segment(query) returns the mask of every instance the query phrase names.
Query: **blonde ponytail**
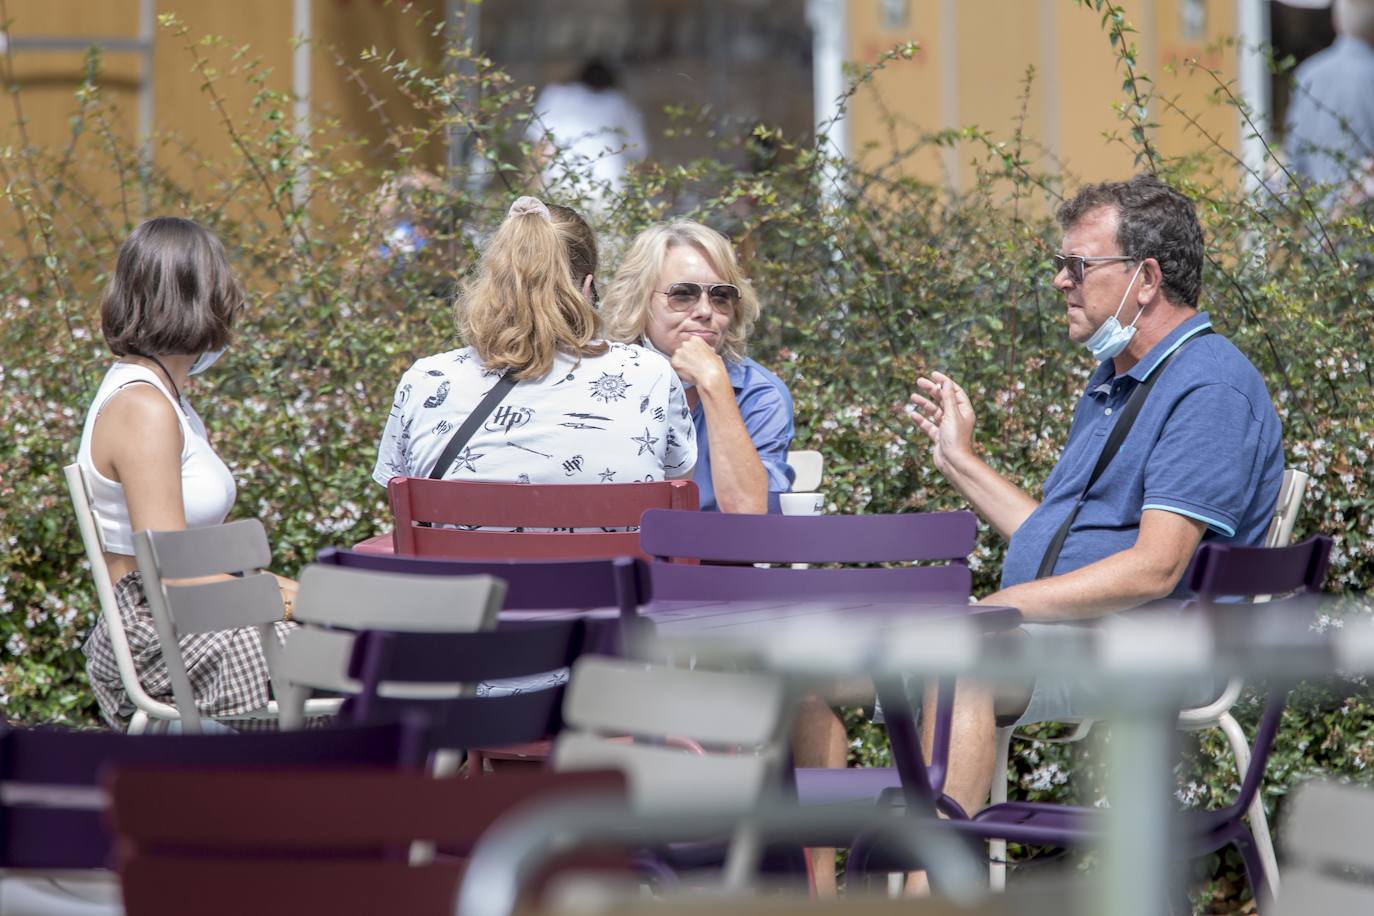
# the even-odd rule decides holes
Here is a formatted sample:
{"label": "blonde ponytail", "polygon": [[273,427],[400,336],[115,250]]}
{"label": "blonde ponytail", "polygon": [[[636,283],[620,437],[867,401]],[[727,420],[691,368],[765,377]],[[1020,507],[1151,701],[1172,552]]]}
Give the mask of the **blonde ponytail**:
{"label": "blonde ponytail", "polygon": [[457,311],[458,328],[465,341],[475,348],[485,368],[510,370],[518,379],[536,379],[548,374],[557,352],[575,356],[595,356],[606,352],[606,343],[597,340],[598,317],[581,292],[581,277],[574,279],[568,250],[591,235],[578,214],[561,206],[550,209],[534,198],[520,198],[485,248],[475,277],[462,288]]}

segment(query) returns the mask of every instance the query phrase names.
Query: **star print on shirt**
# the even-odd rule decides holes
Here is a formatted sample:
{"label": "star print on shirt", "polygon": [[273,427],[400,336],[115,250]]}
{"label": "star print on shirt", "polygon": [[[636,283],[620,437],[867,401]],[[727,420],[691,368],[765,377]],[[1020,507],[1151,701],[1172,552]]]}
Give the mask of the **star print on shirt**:
{"label": "star print on shirt", "polygon": [[636,455],[641,455],[648,451],[652,451],[659,439],[652,436],[650,431],[646,427],[643,437],[631,437],[633,441],[639,444],[639,449]]}
{"label": "star print on shirt", "polygon": [[604,372],[600,378],[590,383],[591,396],[609,403],[614,400],[622,400],[627,397],[626,392],[631,385],[625,381],[622,373],[613,376]]}
{"label": "star print on shirt", "polygon": [[613,481],[616,472],[613,470],[608,468],[598,475],[601,481],[602,482],[609,482]]}
{"label": "star print on shirt", "polygon": [[480,458],[484,457],[484,453],[478,453],[474,454],[471,447],[465,447],[461,453],[454,460],[454,469],[476,472],[475,462]]}

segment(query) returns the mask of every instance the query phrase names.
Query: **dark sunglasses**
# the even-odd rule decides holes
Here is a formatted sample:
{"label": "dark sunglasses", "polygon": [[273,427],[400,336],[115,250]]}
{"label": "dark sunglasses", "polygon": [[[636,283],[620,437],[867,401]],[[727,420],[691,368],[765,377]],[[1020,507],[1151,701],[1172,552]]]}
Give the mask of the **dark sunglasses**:
{"label": "dark sunglasses", "polygon": [[1054,271],[1056,275],[1067,267],[1070,276],[1075,283],[1082,283],[1085,273],[1086,265],[1095,263],[1133,261],[1137,259],[1126,256],[1115,256],[1087,257],[1075,255],[1063,255],[1055,254],[1053,258]]}
{"label": "dark sunglasses", "polygon": [[670,284],[666,291],[655,291],[665,295],[669,306],[673,311],[682,312],[692,309],[704,293],[713,309],[719,312],[726,313],[733,311],[741,296],[739,288],[731,284],[701,284],[693,282],[679,282]]}

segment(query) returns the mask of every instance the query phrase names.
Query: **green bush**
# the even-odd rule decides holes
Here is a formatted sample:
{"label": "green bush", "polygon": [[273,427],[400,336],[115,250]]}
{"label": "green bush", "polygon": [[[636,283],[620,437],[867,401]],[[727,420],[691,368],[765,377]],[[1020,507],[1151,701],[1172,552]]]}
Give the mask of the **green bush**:
{"label": "green bush", "polygon": [[[531,149],[521,139],[532,93],[461,47],[443,62],[406,61],[371,52],[355,63],[361,82],[392,80],[427,118],[427,130],[393,131],[385,168],[364,165],[357,140],[335,123],[317,123],[306,138],[290,130],[290,99],[265,88],[261,66],[215,37],[194,36],[164,17],[165,36],[181,42],[212,106],[224,79],[243,80],[257,91],[248,118],[222,123],[236,150],[228,162],[207,161],[173,134],[155,141],[178,152],[191,177],[178,179],[117,140],[109,127],[121,115],[102,94],[94,54],[68,145],[52,148],[21,142],[0,152],[5,198],[17,228],[0,261],[0,546],[0,702],[12,720],[92,722],[96,708],[84,678],[80,642],[96,617],[94,595],[60,470],[74,458],[84,412],[109,359],[100,338],[97,303],[120,240],[146,215],[177,212],[209,224],[224,240],[250,288],[250,307],[228,356],[195,385],[194,397],[240,487],[236,515],[262,518],[274,543],[276,569],[292,575],[323,546],[352,543],[387,527],[386,500],[369,476],[395,381],[412,359],[454,344],[448,293],[474,263],[475,240],[496,225],[513,195],[532,186]],[[829,155],[826,140],[714,123],[702,113],[683,112],[674,131],[704,131],[720,139],[722,156],[681,167],[644,166],[595,212],[607,259],[647,221],[685,212],[731,234],[766,305],[752,349],[790,385],[797,407],[797,446],[823,450],[832,511],[889,512],[962,507],[933,466],[902,407],[919,373],[938,367],[962,381],[979,410],[979,442],[991,463],[1035,493],[1056,459],[1091,362],[1065,339],[1062,308],[1046,267],[1059,235],[1048,215],[1073,177],[1036,171],[1034,141],[1019,128],[1004,139],[975,129],[932,134],[880,164],[860,166]],[[1264,373],[1283,421],[1288,462],[1314,475],[1297,534],[1326,530],[1336,537],[1329,588],[1361,593],[1374,575],[1368,460],[1374,441],[1371,367],[1364,348],[1374,336],[1374,227],[1366,210],[1333,211],[1277,173],[1267,186],[1250,183],[1230,150],[1171,160],[1152,145],[1146,105],[1168,106],[1135,69],[1129,26],[1113,4],[1092,0],[1125,74],[1120,129],[1107,138],[1196,198],[1209,240],[1203,307]],[[1361,779],[1374,750],[1369,684],[1358,679],[1295,692],[1264,791],[1272,806],[1296,780],[1316,771]],[[409,202],[435,229],[434,243],[393,270],[375,256],[388,227],[375,189],[413,169],[454,127],[471,133],[478,166],[456,167]],[[1011,779],[1023,798],[1068,798],[1068,773],[1093,772],[1092,749],[1035,743],[1018,744]],[[1203,735],[1180,770],[1180,797],[1190,805],[1225,797],[1234,781],[1219,736]],[[958,196],[903,176],[902,163],[929,146],[973,153],[973,188]],[[971,560],[980,594],[995,587],[1004,545],[985,530]],[[1220,906],[1238,895],[1236,864],[1216,859],[1203,873]],[[854,721],[854,756],[871,763],[885,753],[870,725]],[[116,175],[115,198],[103,200],[83,176]],[[543,188],[542,195],[577,206],[586,188]],[[761,148],[772,154],[752,172],[730,167]],[[901,67],[915,49],[904,45],[876,65]],[[872,91],[871,70],[855,73],[851,94]],[[1368,610],[1353,603],[1332,611],[1333,623]],[[1242,107],[1219,78],[1217,103]],[[1240,711],[1249,728],[1257,716],[1250,700]]]}

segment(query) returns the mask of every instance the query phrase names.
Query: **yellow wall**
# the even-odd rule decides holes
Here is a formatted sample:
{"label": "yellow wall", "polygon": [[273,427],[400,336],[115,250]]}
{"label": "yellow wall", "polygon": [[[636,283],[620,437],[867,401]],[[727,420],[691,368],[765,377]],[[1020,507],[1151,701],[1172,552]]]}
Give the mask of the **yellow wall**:
{"label": "yellow wall", "polygon": [[[260,87],[291,93],[293,6],[288,0],[157,0],[157,13],[175,15],[190,28],[186,37],[178,39],[162,28],[156,30],[153,69],[155,134],[175,133],[179,142],[157,142],[153,160],[176,180],[185,182],[196,172],[182,142],[210,161],[225,162],[237,156],[224,120],[205,91],[186,45],[208,35],[224,36],[225,48],[199,48],[223,77],[215,84],[231,120],[256,136],[265,133],[262,113],[251,110],[252,97]],[[394,150],[383,142],[389,128],[419,126],[427,121],[376,66],[356,63],[359,52],[370,45],[415,60],[437,64],[443,51],[431,28],[415,28],[417,13],[367,0],[315,0],[312,27],[312,117],[317,127],[336,117],[342,128],[330,131],[333,140],[347,134],[361,137],[357,155],[369,165],[394,164]],[[14,52],[14,78],[20,90],[30,142],[59,149],[70,140],[70,121],[78,108],[74,95],[82,77],[82,52]],[[133,0],[7,0],[11,35],[24,36],[138,37],[138,4]],[[105,52],[99,81],[103,94],[121,109],[112,131],[126,142],[136,139],[141,58],[137,53]],[[107,205],[117,199],[113,175],[77,176]],[[21,138],[9,99],[0,112],[0,145],[18,145]],[[445,160],[443,138],[424,149],[414,163],[434,168]],[[434,25],[443,12],[444,0],[429,0],[411,5]],[[336,56],[352,63],[370,90],[366,94],[336,61]],[[263,78],[256,86],[235,75],[254,64]],[[214,188],[195,188],[207,200],[216,199]],[[383,102],[380,112],[371,110],[375,98]]]}
{"label": "yellow wall", "polygon": [[[848,124],[851,149],[871,164],[886,158],[894,145],[910,144],[922,133],[974,125],[1010,142],[1020,113],[1022,81],[1029,65],[1037,70],[1025,118],[1025,134],[1043,146],[1049,159],[1030,157],[1045,169],[1058,159],[1069,176],[1087,181],[1120,176],[1134,171],[1132,151],[1103,137],[1109,131],[1126,129],[1111,106],[1126,102],[1122,71],[1095,12],[1065,0],[908,0],[907,28],[883,29],[879,0],[849,0],[848,28],[850,60],[869,64],[893,44],[914,39],[923,46],[914,60],[892,62],[854,102]],[[1200,38],[1183,36],[1179,0],[1124,0],[1121,5],[1138,32],[1130,38],[1137,46],[1140,73],[1151,76],[1161,94],[1180,97],[1178,104],[1228,149],[1239,152],[1240,135],[1234,110],[1209,100],[1215,83],[1205,73],[1167,72],[1166,67],[1196,56],[1222,72],[1224,80],[1234,78],[1238,65],[1234,48],[1208,52],[1207,46],[1235,32],[1238,0],[1206,0],[1206,31]],[[907,174],[967,189],[975,176],[971,162],[986,152],[966,142],[951,152],[919,155],[908,165]],[[1207,143],[1183,117],[1156,102],[1149,115],[1160,127],[1151,136],[1163,152],[1174,155],[1207,148]],[[894,132],[884,111],[896,116],[901,125]]]}

